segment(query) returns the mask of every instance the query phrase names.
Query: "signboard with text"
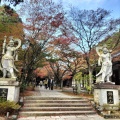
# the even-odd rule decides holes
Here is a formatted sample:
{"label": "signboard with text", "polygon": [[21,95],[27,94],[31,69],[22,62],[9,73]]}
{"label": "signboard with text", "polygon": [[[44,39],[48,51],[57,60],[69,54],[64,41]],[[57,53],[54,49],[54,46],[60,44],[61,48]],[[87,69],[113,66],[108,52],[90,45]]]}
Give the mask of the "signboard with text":
{"label": "signboard with text", "polygon": [[0,88],[0,100],[3,101],[7,101],[7,99],[8,89],[6,88]]}
{"label": "signboard with text", "polygon": [[113,93],[113,91],[107,91],[107,103],[110,104],[114,104]]}

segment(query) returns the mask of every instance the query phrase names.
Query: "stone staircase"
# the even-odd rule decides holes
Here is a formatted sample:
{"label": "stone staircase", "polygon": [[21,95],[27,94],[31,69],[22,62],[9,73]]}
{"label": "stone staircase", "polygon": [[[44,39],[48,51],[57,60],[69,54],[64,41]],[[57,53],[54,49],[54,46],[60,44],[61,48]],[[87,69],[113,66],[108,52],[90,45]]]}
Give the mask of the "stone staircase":
{"label": "stone staircase", "polygon": [[88,99],[82,98],[63,98],[47,97],[35,96],[31,96],[29,97],[25,97],[24,100],[24,106],[20,109],[19,116],[20,117],[37,116],[60,116],[64,115],[62,116],[69,115],[91,115],[96,114],[96,112],[93,108],[91,104]]}

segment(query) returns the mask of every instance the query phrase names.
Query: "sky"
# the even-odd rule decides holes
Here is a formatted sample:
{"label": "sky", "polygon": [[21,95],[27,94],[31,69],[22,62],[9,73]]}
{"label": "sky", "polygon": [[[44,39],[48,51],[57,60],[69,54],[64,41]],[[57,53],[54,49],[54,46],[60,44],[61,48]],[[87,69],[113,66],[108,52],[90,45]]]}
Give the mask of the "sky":
{"label": "sky", "polygon": [[[71,5],[80,9],[81,10],[85,10],[83,9],[90,10],[96,10],[98,8],[102,8],[106,10],[111,11],[111,17],[117,19],[115,18],[120,18],[120,0],[52,0],[55,2],[59,2],[59,1],[63,3],[64,8],[67,10],[69,9],[69,5]],[[18,4],[17,8],[19,6]]]}
{"label": "sky", "polygon": [[66,10],[67,9],[69,8],[69,5],[71,5],[80,9],[81,10],[85,10],[83,9],[89,10],[93,9],[91,10],[96,10],[98,8],[102,8],[106,10],[111,11],[111,17],[114,18],[120,18],[120,0],[52,0],[55,2],[62,1],[63,4]]}

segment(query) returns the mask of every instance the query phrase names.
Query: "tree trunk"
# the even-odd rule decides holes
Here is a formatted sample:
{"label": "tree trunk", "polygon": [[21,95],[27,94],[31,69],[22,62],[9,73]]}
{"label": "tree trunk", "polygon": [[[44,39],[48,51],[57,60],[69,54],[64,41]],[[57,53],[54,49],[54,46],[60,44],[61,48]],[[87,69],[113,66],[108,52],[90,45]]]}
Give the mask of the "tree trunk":
{"label": "tree trunk", "polygon": [[92,70],[93,69],[89,68],[89,85],[91,89],[92,87]]}
{"label": "tree trunk", "polygon": [[63,89],[63,80],[61,80],[61,89]]}
{"label": "tree trunk", "polygon": [[77,92],[79,95],[80,91],[80,81],[77,80]]}

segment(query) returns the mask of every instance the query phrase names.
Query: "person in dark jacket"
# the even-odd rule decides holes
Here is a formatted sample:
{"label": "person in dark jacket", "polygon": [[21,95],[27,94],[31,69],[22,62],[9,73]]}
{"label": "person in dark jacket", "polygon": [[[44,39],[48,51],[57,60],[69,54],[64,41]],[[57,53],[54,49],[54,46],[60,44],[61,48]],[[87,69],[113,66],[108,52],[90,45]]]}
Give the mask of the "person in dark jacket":
{"label": "person in dark jacket", "polygon": [[40,81],[40,77],[38,75],[36,78],[36,86],[38,86]]}
{"label": "person in dark jacket", "polygon": [[53,79],[52,77],[50,80],[50,85],[52,91],[53,89],[53,84],[54,86]]}
{"label": "person in dark jacket", "polygon": [[50,84],[51,79],[48,79],[48,85],[49,91],[51,88],[51,82]]}

